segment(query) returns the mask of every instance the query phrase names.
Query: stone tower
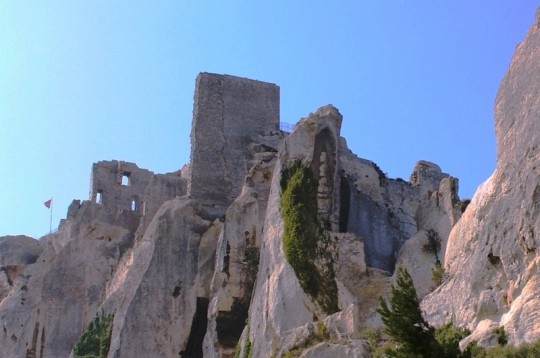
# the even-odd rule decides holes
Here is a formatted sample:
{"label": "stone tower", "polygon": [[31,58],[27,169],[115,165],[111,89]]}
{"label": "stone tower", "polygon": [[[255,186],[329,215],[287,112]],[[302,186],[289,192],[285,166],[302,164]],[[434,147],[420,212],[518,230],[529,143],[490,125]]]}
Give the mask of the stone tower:
{"label": "stone tower", "polygon": [[188,186],[188,194],[193,198],[198,200],[205,206],[214,208],[217,214],[222,213],[239,194],[248,169],[247,162],[250,158],[249,145],[255,141],[258,136],[276,132],[279,128],[279,87],[274,84],[226,75],[202,73],[197,77],[196,82],[191,139],[191,175]]}

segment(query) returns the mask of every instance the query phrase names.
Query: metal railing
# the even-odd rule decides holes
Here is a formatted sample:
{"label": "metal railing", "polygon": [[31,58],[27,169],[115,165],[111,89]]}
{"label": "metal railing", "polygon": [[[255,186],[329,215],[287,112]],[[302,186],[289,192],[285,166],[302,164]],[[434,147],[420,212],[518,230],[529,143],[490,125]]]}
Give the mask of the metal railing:
{"label": "metal railing", "polygon": [[294,130],[295,126],[295,125],[289,123],[281,122],[279,124],[279,129],[284,132],[289,133],[290,133]]}

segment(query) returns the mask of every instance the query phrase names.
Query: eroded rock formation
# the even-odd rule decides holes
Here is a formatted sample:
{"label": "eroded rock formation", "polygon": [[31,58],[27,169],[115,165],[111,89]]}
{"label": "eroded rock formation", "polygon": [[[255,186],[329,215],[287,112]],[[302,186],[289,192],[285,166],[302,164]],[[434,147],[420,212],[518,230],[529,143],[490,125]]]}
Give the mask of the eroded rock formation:
{"label": "eroded rock formation", "polygon": [[539,238],[540,226],[539,215],[540,189],[539,160],[540,136],[540,80],[540,13],[537,13],[536,23],[531,28],[525,40],[517,48],[509,69],[502,83],[496,99],[495,112],[495,122],[498,150],[497,167],[493,175],[479,188],[462,218],[451,232],[446,253],[446,271],[449,278],[446,283],[426,299],[423,306],[432,322],[438,324],[451,320],[474,331],[469,341],[476,340],[483,345],[497,344],[493,329],[503,325],[508,336],[510,344],[516,345],[537,340],[540,336],[540,327],[538,323],[540,279],[538,268]]}
{"label": "eroded rock formation", "polygon": [[[444,242],[458,216],[457,180],[443,173],[435,164],[419,161],[409,181],[388,179],[376,165],[351,153],[340,133],[342,115],[329,104],[299,122],[291,134],[279,131],[279,88],[271,83],[204,73],[197,78],[192,138],[192,162],[177,173],[157,174],[123,161],[103,161],[93,165],[89,201],[74,201],[58,231],[37,241],[29,238],[4,238],[5,243],[24,245],[21,255],[9,254],[13,263],[3,260],[3,298],[0,307],[3,328],[2,353],[15,356],[68,356],[88,323],[100,312],[114,315],[109,357],[174,357],[229,357],[248,346],[259,357],[283,354],[324,330],[328,337],[339,339],[340,343],[316,346],[305,352],[305,356],[346,355],[366,356],[368,350],[359,338],[363,329],[381,325],[375,312],[378,295],[387,295],[395,265],[406,265],[414,274],[422,294],[429,290],[431,277],[425,275],[433,266],[436,255],[421,254],[426,229],[435,230]],[[283,171],[296,160],[302,160],[314,177],[315,218],[323,239],[315,266],[327,286],[307,295],[283,253],[283,220],[280,206],[282,190],[280,183]]]}
{"label": "eroded rock formation", "polygon": [[[493,176],[481,187],[462,217],[457,180],[429,161],[418,161],[408,181],[388,178],[377,165],[352,153],[340,133],[343,117],[333,105],[324,106],[299,121],[290,133],[279,130],[279,89],[276,85],[227,75],[201,74],[197,78],[193,118],[191,162],[175,173],[157,174],[123,161],[103,161],[93,165],[89,201],[73,201],[57,232],[36,240],[26,237],[0,237],[0,355],[8,357],[69,357],[89,322],[100,312],[114,315],[108,357],[278,357],[292,351],[300,357],[370,357],[369,345],[362,339],[364,330],[383,326],[376,312],[378,296],[387,297],[396,267],[405,267],[411,273],[429,319],[434,325],[454,321],[475,331],[463,344],[474,339],[489,346],[494,327],[504,326],[512,344],[519,344],[540,338],[540,329],[536,322],[538,307],[538,217],[540,196],[537,153],[540,82],[529,80],[540,76],[538,56],[540,36],[536,25],[518,49],[499,93],[496,108],[496,125],[499,148],[498,167]],[[284,239],[287,228],[281,199],[288,186],[286,175],[296,164],[315,181],[305,203],[291,195],[294,205],[312,204],[313,216],[306,219],[313,247],[305,248],[311,272],[302,271],[302,266],[288,261]],[[432,270],[441,263],[447,269],[442,287],[432,281]],[[315,282],[318,288],[306,287],[306,282]]]}

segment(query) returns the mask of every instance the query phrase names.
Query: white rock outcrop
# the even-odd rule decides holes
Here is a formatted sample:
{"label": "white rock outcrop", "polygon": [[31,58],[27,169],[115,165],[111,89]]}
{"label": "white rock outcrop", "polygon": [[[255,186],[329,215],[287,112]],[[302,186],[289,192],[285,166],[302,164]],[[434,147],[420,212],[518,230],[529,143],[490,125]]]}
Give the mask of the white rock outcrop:
{"label": "white rock outcrop", "polygon": [[503,326],[509,338],[509,344],[516,345],[534,341],[540,338],[539,314],[540,310],[539,284],[540,222],[540,155],[540,80],[540,13],[525,40],[517,48],[508,72],[502,83],[496,99],[495,118],[498,150],[497,167],[494,173],[478,190],[461,219],[452,230],[446,251],[446,272],[450,280],[423,301],[423,307],[432,323],[441,324],[451,320],[458,325],[467,327],[473,331],[472,337],[480,342],[489,342],[493,327]]}
{"label": "white rock outcrop", "polygon": [[[90,201],[73,201],[58,231],[37,241],[30,238],[0,238],[0,355],[8,357],[68,357],[90,321],[100,312],[114,315],[108,357],[231,357],[239,352],[257,357],[279,357],[293,350],[303,357],[370,357],[368,342],[361,339],[366,329],[383,326],[376,310],[379,296],[388,297],[395,268],[408,268],[422,297],[433,289],[431,271],[438,260],[443,263],[458,256],[455,245],[447,245],[448,235],[461,216],[457,181],[432,162],[418,161],[409,181],[388,178],[373,162],[355,156],[340,135],[342,116],[332,105],[325,106],[301,120],[290,134],[278,130],[278,86],[230,76],[203,74],[197,85],[192,155],[194,162],[175,173],[156,174],[124,161],[101,161],[92,166]],[[284,222],[280,208],[282,171],[300,159],[313,174],[313,220],[320,231],[313,267],[324,281],[317,295],[331,298],[331,303],[305,293],[283,250]],[[501,297],[493,288],[483,290],[478,302],[483,317],[495,323]],[[531,299],[537,282],[529,279],[530,285],[512,293],[515,301]],[[437,248],[425,251],[428,233],[437,236]],[[472,215],[478,206],[478,198],[465,215]],[[532,236],[527,236],[525,244],[535,243]],[[488,258],[498,264],[495,251]],[[529,276],[533,275],[535,265],[529,265]],[[250,131],[242,131],[249,120]]]}

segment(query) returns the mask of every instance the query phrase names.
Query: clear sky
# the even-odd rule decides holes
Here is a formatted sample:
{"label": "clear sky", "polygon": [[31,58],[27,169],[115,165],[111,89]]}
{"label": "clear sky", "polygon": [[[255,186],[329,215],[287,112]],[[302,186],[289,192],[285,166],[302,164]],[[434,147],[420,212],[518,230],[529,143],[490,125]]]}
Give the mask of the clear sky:
{"label": "clear sky", "polygon": [[339,109],[344,117],[342,132],[354,154],[375,162],[391,177],[408,179],[417,160],[428,160],[439,164],[444,171],[460,179],[460,197],[471,197],[478,186],[494,172],[496,154],[493,114],[494,98],[516,47],[532,25],[538,2],[529,0],[503,1],[362,0],[346,1],[104,1],[27,1],[5,0],[0,8],[0,234],[26,234],[37,238],[49,232],[49,211],[42,203],[54,196],[53,227],[65,216],[72,199],[87,199],[92,162],[115,159],[129,161],[158,173],[176,171],[189,161],[194,82],[199,71],[228,74],[275,83],[281,87],[281,120],[292,124],[330,102]]}

